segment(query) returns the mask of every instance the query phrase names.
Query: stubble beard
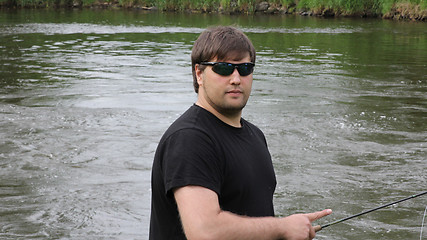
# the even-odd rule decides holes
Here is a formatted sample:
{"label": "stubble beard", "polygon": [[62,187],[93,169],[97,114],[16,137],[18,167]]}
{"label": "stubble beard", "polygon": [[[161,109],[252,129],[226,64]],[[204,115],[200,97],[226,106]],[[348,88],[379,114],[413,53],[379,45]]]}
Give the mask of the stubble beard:
{"label": "stubble beard", "polygon": [[210,106],[214,108],[217,112],[225,116],[230,117],[240,116],[243,109],[246,105],[248,100],[248,97],[244,97],[240,104],[230,104],[225,100],[221,102],[216,102],[211,99],[207,93],[206,89],[204,89],[206,94],[206,100]]}

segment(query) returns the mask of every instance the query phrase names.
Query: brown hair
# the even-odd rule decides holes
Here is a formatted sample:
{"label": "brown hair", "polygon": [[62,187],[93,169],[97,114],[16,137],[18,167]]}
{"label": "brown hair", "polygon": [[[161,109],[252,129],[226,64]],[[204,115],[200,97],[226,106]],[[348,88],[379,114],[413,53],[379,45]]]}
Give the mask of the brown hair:
{"label": "brown hair", "polygon": [[[254,46],[246,35],[242,31],[230,26],[220,26],[216,27],[210,28],[201,33],[197,40],[194,43],[191,56],[192,65],[193,83],[195,92],[198,93],[199,86],[197,80],[195,69],[195,65],[204,62],[212,61],[215,57],[217,61],[224,61],[232,59],[237,60],[243,59],[248,53],[252,63],[255,63],[256,56]],[[199,68],[204,71],[205,66],[201,65]]]}

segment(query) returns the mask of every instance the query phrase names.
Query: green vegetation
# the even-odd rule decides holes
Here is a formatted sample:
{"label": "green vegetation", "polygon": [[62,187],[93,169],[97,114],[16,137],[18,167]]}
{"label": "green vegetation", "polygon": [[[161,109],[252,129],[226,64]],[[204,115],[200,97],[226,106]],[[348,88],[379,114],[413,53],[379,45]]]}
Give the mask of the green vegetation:
{"label": "green vegetation", "polygon": [[113,7],[136,8],[149,10],[172,11],[210,12],[229,13],[242,13],[251,14],[260,12],[270,14],[298,14],[330,17],[337,16],[379,17],[399,19],[409,19],[422,21],[426,21],[427,17],[427,0],[271,0],[267,1],[257,0],[0,0],[0,7],[18,8],[57,7]]}
{"label": "green vegetation", "polygon": [[310,9],[315,15],[336,16],[334,15],[355,16],[381,16],[391,18],[391,17],[400,18],[407,18],[419,20],[425,20],[427,13],[427,0],[300,0],[297,5],[299,9]]}

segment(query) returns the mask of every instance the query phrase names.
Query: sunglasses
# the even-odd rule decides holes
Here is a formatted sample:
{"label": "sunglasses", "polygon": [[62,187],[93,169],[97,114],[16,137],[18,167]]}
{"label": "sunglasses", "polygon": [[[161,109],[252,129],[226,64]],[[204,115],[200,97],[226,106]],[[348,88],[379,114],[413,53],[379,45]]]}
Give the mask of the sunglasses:
{"label": "sunglasses", "polygon": [[236,69],[237,69],[240,75],[243,76],[247,76],[251,74],[253,72],[255,64],[253,63],[245,63],[235,64],[224,62],[202,62],[199,64],[203,65],[207,65],[212,66],[212,70],[216,73],[223,76],[227,76],[231,75],[234,71]]}

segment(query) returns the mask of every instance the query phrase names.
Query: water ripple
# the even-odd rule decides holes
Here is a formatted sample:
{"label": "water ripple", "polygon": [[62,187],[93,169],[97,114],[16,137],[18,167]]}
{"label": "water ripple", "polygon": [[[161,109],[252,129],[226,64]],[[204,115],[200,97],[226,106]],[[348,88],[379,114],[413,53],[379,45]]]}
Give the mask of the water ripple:
{"label": "water ripple", "polygon": [[[153,34],[170,33],[201,33],[205,28],[185,27],[140,26],[132,25],[109,25],[93,24],[71,23],[63,23],[59,24],[47,23],[27,23],[29,24],[3,25],[0,29],[0,34],[5,35],[25,34],[34,33],[40,33],[48,35],[59,34],[105,34],[128,33],[149,33]],[[297,28],[257,28],[259,27],[251,28],[243,27],[242,30],[248,33],[291,33],[295,34],[304,33],[332,34],[351,33],[364,31],[360,28],[355,28],[341,27],[333,28],[329,27],[325,28],[313,28],[309,27]],[[20,41],[18,38],[14,41]]]}

